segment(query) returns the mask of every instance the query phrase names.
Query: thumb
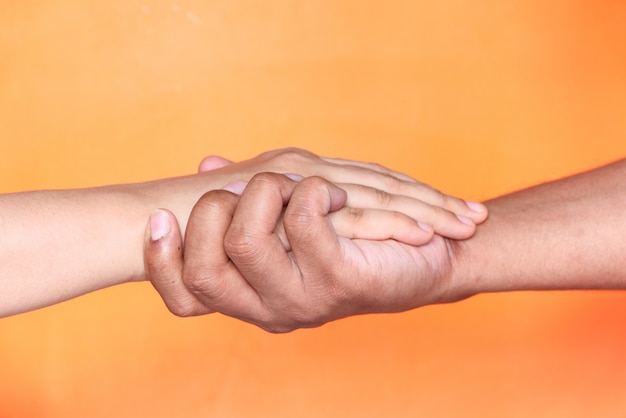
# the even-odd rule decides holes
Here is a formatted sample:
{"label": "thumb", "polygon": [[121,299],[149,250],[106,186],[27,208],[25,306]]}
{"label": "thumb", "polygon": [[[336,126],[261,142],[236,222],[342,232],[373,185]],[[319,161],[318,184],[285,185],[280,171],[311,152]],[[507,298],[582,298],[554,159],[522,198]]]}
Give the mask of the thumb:
{"label": "thumb", "polygon": [[176,315],[181,316],[197,315],[211,312],[202,304],[196,298],[185,286],[183,280],[183,246],[182,237],[177,219],[168,209],[156,209],[150,216],[144,240],[144,263],[146,275],[160,295],[170,311]]}

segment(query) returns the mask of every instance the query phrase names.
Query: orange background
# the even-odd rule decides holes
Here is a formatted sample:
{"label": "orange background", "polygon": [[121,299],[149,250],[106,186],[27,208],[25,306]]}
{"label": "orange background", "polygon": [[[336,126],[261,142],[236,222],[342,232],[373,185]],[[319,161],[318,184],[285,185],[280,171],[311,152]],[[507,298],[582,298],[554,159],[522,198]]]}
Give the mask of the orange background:
{"label": "orange background", "polygon": [[[144,180],[193,172],[202,156],[213,153],[241,160],[273,147],[298,146],[326,155],[380,162],[465,198],[484,199],[626,156],[626,3],[622,1],[347,1],[114,0],[98,1],[1,1],[0,7],[0,190],[4,192],[44,188],[67,188]],[[529,416],[576,417],[626,415],[626,294],[613,292],[520,293],[480,296],[454,305],[429,307],[402,314],[358,317],[287,335],[272,335],[219,315],[188,319],[172,317],[148,283],[108,289],[60,305],[0,321],[0,417],[302,417]]]}

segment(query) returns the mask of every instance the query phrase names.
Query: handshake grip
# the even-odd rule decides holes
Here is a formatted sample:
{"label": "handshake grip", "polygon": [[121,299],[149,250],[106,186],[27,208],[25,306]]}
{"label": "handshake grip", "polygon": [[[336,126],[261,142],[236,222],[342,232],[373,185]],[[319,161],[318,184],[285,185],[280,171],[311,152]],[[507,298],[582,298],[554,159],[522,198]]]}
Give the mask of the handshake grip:
{"label": "handshake grip", "polygon": [[172,212],[161,208],[152,213],[145,242],[144,255],[147,275],[171,312],[179,316],[202,315],[217,312],[254,324],[270,332],[281,333],[301,328],[315,327],[340,318],[360,314],[403,311],[427,304],[447,301],[450,296],[444,294],[451,276],[450,247],[440,233],[447,233],[455,239],[467,238],[475,232],[475,223],[486,219],[486,209],[450,197],[440,201],[463,209],[461,215],[416,198],[417,192],[406,186],[413,195],[400,195],[353,183],[336,184],[317,176],[306,177],[266,172],[257,174],[248,182],[234,182],[220,190],[209,191],[196,203],[190,215],[183,243],[178,221]]}

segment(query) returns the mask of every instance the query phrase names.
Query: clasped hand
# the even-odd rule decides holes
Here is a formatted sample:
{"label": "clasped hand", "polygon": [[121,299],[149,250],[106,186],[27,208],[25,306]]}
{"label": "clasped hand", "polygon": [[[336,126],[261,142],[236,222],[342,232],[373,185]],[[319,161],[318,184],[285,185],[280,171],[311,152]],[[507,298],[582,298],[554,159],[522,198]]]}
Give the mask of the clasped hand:
{"label": "clasped hand", "polygon": [[254,175],[248,182],[245,178],[230,183],[220,190],[208,191],[194,206],[187,225],[184,243],[176,217],[168,210],[157,210],[151,216],[144,247],[146,274],[171,311],[180,317],[218,312],[255,324],[269,332],[285,332],[304,327],[315,327],[336,319],[357,314],[403,311],[427,304],[459,300],[465,296],[450,291],[453,263],[448,238],[465,239],[474,233],[476,224],[485,220],[487,212],[483,205],[466,202],[439,192],[411,178],[376,165],[342,160],[321,158],[304,151],[291,149],[270,152],[243,163],[233,164],[216,157],[207,158],[201,166],[201,171],[237,170]]}

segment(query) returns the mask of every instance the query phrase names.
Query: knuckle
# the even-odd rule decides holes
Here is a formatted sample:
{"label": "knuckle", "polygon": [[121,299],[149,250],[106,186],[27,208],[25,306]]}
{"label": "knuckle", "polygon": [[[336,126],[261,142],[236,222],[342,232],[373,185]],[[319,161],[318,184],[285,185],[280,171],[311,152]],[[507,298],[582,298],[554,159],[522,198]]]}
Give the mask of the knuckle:
{"label": "knuckle", "polygon": [[262,172],[255,174],[250,181],[250,183],[254,183],[261,186],[266,185],[270,185],[270,186],[274,184],[278,176],[278,174],[277,173],[269,172]]}
{"label": "knuckle", "polygon": [[383,181],[383,186],[382,190],[386,191],[387,193],[396,194],[404,194],[403,192],[405,188],[405,182],[387,173],[379,173],[382,177]]}
{"label": "knuckle", "polygon": [[296,147],[289,147],[282,149],[280,153],[278,154],[283,158],[288,158],[286,159],[293,158],[298,159],[304,157],[308,158],[314,156],[314,154],[310,152],[300,148]]}
{"label": "knuckle", "polygon": [[450,214],[446,210],[439,206],[426,205],[424,209],[424,213],[422,214],[421,219],[423,219],[427,222],[433,224],[437,224],[443,220],[452,220],[449,218]]}
{"label": "knuckle", "polygon": [[194,206],[194,215],[204,217],[211,219],[216,214],[221,212],[234,203],[237,198],[229,192],[222,190],[212,190],[201,196]]}
{"label": "knuckle", "polygon": [[193,293],[209,294],[212,293],[212,289],[211,280],[207,275],[199,274],[192,274],[183,276],[183,282],[186,288]]}
{"label": "knuckle", "polygon": [[255,174],[251,179],[248,185],[248,189],[254,189],[258,191],[263,194],[280,193],[279,189],[280,189],[281,182],[285,181],[283,176],[280,174],[266,171]]}
{"label": "knuckle", "polygon": [[282,334],[290,332],[298,328],[290,319],[288,314],[267,308],[262,316],[256,318],[256,320],[249,321],[267,332],[274,334]]}
{"label": "knuckle", "polygon": [[233,259],[243,261],[247,260],[253,262],[259,258],[262,248],[258,239],[251,234],[249,230],[242,226],[235,227],[231,227],[227,233],[224,240],[224,250],[229,257]]}
{"label": "knuckle", "polygon": [[308,208],[306,203],[303,203],[297,207],[292,207],[283,214],[283,227],[287,236],[292,236],[295,234],[303,239],[310,235],[311,236],[315,235],[317,229],[315,221],[316,214]]}
{"label": "knuckle", "polygon": [[208,307],[201,304],[199,304],[197,300],[191,300],[187,298],[182,299],[178,298],[170,299],[172,298],[163,298],[166,306],[171,313],[178,317],[190,317],[194,316],[203,315],[212,312]]}
{"label": "knuckle", "polygon": [[346,207],[348,208],[343,208],[345,209],[345,213],[348,218],[348,221],[352,223],[357,224],[362,220],[365,214],[364,210],[360,208]]}
{"label": "knuckle", "polygon": [[301,193],[306,193],[306,195],[316,195],[323,191],[328,191],[328,181],[323,178],[319,176],[314,175],[304,179],[300,182],[299,187]]}
{"label": "knuckle", "polygon": [[281,334],[291,332],[298,329],[319,327],[328,321],[329,317],[325,308],[320,309],[319,304],[309,297],[300,297],[296,299],[287,298],[289,301],[276,306],[267,306],[266,314],[257,325],[268,332],[276,334]]}
{"label": "knuckle", "polygon": [[433,196],[433,203],[441,207],[446,207],[446,205],[450,203],[451,199],[451,197],[450,196],[443,193],[439,190],[434,188],[430,188],[432,196]]}
{"label": "knuckle", "polygon": [[283,318],[282,320],[269,322],[258,325],[266,331],[273,334],[283,334],[295,331],[296,330],[306,328],[314,328],[322,325],[328,321],[325,321],[312,319],[311,317],[305,315],[301,317],[298,315],[287,320]]}
{"label": "knuckle", "polygon": [[328,192],[327,183],[324,179],[317,177],[310,177],[303,180],[298,186],[297,192],[293,195],[283,217],[283,222],[286,229],[306,229],[310,227],[315,217],[319,215],[319,211],[322,210],[324,205],[323,200],[327,198]]}
{"label": "knuckle", "polygon": [[322,314],[323,312],[318,311],[314,312],[301,312],[291,320],[290,327],[292,330],[306,328],[313,328],[321,326],[329,321],[328,316]]}
{"label": "knuckle", "polygon": [[391,175],[392,171],[388,168],[379,163],[375,162],[370,162],[367,164],[370,164],[373,169],[377,171]]}
{"label": "knuckle", "polygon": [[226,292],[226,281],[219,280],[219,272],[216,272],[217,274],[196,273],[183,276],[183,282],[185,286],[191,293],[204,295],[202,296],[210,299],[221,299]]}
{"label": "knuckle", "polygon": [[299,328],[297,326],[282,324],[272,323],[268,323],[270,324],[264,324],[260,325],[261,328],[266,331],[273,334],[283,334],[291,332]]}
{"label": "knuckle", "polygon": [[392,203],[393,199],[393,195],[383,190],[378,189],[374,189],[375,197],[376,200],[378,204],[381,208],[388,208]]}
{"label": "knuckle", "polygon": [[316,158],[315,154],[305,150],[293,147],[289,147],[281,150],[273,156],[274,161],[279,168],[284,170],[285,169],[292,170],[297,169],[302,167],[302,165],[310,162]]}
{"label": "knuckle", "polygon": [[299,198],[306,200],[307,199],[316,199],[328,193],[329,189],[329,182],[325,179],[319,176],[313,175],[302,179],[298,186],[298,192]]}
{"label": "knuckle", "polygon": [[195,309],[184,306],[179,305],[173,306],[170,305],[166,305],[171,313],[178,317],[185,318],[200,315]]}

